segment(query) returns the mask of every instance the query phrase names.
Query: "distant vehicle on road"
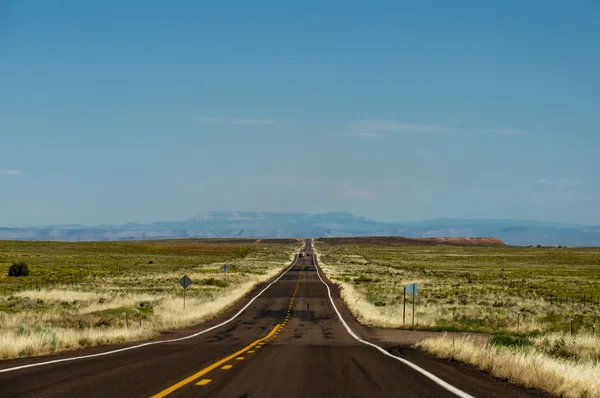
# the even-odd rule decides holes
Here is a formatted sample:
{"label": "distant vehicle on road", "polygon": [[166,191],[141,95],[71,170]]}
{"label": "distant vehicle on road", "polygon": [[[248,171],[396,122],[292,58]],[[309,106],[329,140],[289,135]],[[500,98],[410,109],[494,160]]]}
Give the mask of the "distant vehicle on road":
{"label": "distant vehicle on road", "polygon": [[302,257],[304,257],[305,252],[304,254],[304,252],[300,252],[299,256]]}

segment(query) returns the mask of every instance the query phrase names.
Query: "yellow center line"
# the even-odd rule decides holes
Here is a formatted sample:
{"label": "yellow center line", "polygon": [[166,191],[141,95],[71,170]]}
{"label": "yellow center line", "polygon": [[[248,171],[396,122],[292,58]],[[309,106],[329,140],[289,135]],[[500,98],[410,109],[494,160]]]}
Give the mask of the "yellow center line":
{"label": "yellow center line", "polygon": [[[249,345],[235,353],[212,364],[189,377],[160,392],[152,396],[151,398],[161,398],[166,396],[186,385],[194,381],[213,370],[222,365],[221,369],[230,369],[233,365],[223,365],[234,358],[239,361],[245,359],[240,355],[246,352],[253,353],[252,348],[258,349],[266,342],[276,337],[280,333],[280,329],[284,326],[289,317],[293,304],[296,295],[298,290],[301,278],[299,276],[295,289],[291,298],[287,316],[283,324],[277,324],[268,335],[255,341]],[[196,383],[198,385],[205,385],[211,382],[213,379],[203,379]]]}
{"label": "yellow center line", "polygon": [[275,332],[282,326],[278,323],[271,331],[268,335],[260,339],[253,342],[244,348],[227,357],[220,360],[181,381],[162,391],[152,396],[151,398],[161,398],[166,396],[186,385],[192,382],[211,371],[231,360],[248,351],[255,346],[261,342],[273,336]]}
{"label": "yellow center line", "polygon": [[[282,324],[282,328],[283,328],[289,319],[293,306],[294,300],[299,288],[300,280],[301,282],[301,277],[299,277],[296,284],[295,289],[289,303],[288,310],[285,318],[283,323]],[[275,334],[279,334],[280,330],[279,332]]]}

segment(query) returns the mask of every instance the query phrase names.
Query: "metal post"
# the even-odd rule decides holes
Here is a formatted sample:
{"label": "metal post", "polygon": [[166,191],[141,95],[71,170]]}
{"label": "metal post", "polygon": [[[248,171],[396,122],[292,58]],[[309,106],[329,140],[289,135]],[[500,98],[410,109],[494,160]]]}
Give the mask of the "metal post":
{"label": "metal post", "polygon": [[183,307],[185,310],[186,296],[186,289],[184,288],[183,303]]}
{"label": "metal post", "polygon": [[573,335],[573,319],[570,319],[570,334],[572,338]]}
{"label": "metal post", "polygon": [[413,292],[412,309],[412,323],[414,326],[415,312],[415,304],[416,292],[417,291]]}
{"label": "metal post", "polygon": [[519,331],[520,328],[520,311],[518,311],[518,322],[517,327]]}
{"label": "metal post", "polygon": [[129,328],[128,315],[126,311],[125,315],[126,321],[126,327],[127,329]]}
{"label": "metal post", "polygon": [[405,316],[406,298],[406,291],[404,286],[403,289],[403,324],[405,324]]}

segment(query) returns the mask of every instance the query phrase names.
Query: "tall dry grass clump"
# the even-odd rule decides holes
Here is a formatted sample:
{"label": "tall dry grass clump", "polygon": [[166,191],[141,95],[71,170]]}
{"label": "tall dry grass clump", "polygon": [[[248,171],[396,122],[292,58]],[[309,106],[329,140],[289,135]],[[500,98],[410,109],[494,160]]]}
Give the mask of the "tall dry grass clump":
{"label": "tall dry grass clump", "polygon": [[[551,355],[567,358],[588,361],[600,361],[600,336],[589,333],[581,333],[573,335],[567,332],[554,332],[546,334],[538,335],[528,338],[536,350]],[[597,376],[600,378],[600,374]]]}
{"label": "tall dry grass clump", "polygon": [[117,343],[141,340],[159,336],[157,332],[147,326],[127,328],[92,328],[86,329],[64,328],[47,328],[40,323],[30,327],[20,327],[15,331],[0,333],[0,358],[5,359],[43,355],[61,351],[70,350],[111,343]]}
{"label": "tall dry grass clump", "polygon": [[259,276],[255,276],[247,277],[245,282],[222,294],[218,294],[201,298],[194,298],[187,300],[185,309],[183,308],[181,298],[177,297],[170,297],[160,301],[154,309],[155,318],[154,323],[155,327],[164,329],[185,327],[211,318],[217,315],[237,302],[258,284],[268,280],[277,274],[280,270],[274,270]]}
{"label": "tall dry grass clump", "polygon": [[596,360],[580,360],[576,361],[560,358],[552,357],[542,352],[524,347],[518,349],[490,344],[483,344],[468,337],[460,338],[454,338],[447,335],[424,340],[416,346],[436,356],[472,364],[496,377],[503,378],[530,388],[539,388],[561,397],[574,398],[588,398],[600,396],[600,363]]}
{"label": "tall dry grass clump", "polygon": [[[388,305],[379,307],[367,300],[366,295],[350,282],[353,278],[339,278],[339,267],[335,267],[325,262],[322,256],[314,245],[313,248],[320,266],[327,277],[335,283],[339,287],[342,300],[348,308],[361,324],[374,327],[394,328],[403,326],[403,306],[399,303],[395,305]],[[426,312],[420,307],[421,313],[417,321],[421,324],[433,324],[438,313],[439,308],[428,308]],[[400,295],[402,283],[394,282],[393,284],[385,287],[379,286],[381,290],[397,290]],[[405,309],[405,317],[410,324],[412,317],[412,307],[409,302]],[[408,300],[412,299],[409,294]],[[359,264],[364,264],[361,260]],[[361,265],[361,269],[366,266]],[[422,316],[426,313],[426,318]],[[407,279],[406,283],[410,283]]]}

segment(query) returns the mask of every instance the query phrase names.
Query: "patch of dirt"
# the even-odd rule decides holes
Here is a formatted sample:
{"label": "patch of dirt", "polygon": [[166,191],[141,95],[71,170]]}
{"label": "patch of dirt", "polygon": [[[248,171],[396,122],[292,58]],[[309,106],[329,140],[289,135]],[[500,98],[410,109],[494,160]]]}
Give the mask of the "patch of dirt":
{"label": "patch of dirt", "polygon": [[375,245],[398,246],[430,246],[443,245],[466,246],[505,246],[505,243],[498,239],[492,237],[470,238],[449,237],[429,238],[409,238],[398,236],[390,236],[386,237],[361,237],[327,238],[319,238],[318,241],[332,245],[347,245],[356,244]]}
{"label": "patch of dirt", "polygon": [[298,239],[292,238],[269,238],[265,239],[260,239],[260,243],[265,244],[294,244],[298,242]]}
{"label": "patch of dirt", "polygon": [[445,237],[439,238],[427,238],[421,239],[432,241],[438,243],[456,245],[474,245],[497,246],[505,246],[505,243],[498,239],[493,237],[471,238]]}
{"label": "patch of dirt", "polygon": [[345,263],[364,264],[369,264],[369,262],[364,256],[360,255],[345,255],[347,256],[343,256],[343,260]]}
{"label": "patch of dirt", "polygon": [[[385,329],[365,327],[366,334],[373,340],[377,341],[386,346],[411,346],[423,340],[443,335],[443,332],[434,332],[410,330],[392,329]],[[458,333],[450,332],[446,334],[459,339],[468,336],[474,340],[486,343],[491,339],[491,335],[468,333]]]}

